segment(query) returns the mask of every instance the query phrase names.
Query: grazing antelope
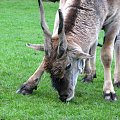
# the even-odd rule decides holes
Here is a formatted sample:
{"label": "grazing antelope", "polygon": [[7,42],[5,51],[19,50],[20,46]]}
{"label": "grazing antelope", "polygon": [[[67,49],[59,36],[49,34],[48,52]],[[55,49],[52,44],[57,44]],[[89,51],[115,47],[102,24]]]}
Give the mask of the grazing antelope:
{"label": "grazing antelope", "polygon": [[[104,81],[103,90],[104,98],[108,100],[117,100],[116,96],[112,82],[111,75],[111,63],[113,56],[114,43],[115,39],[119,32],[120,28],[120,0],[60,0],[59,10],[57,11],[54,27],[53,34],[51,34],[46,23],[45,18],[42,1],[38,0],[39,5],[40,9],[41,21],[41,26],[44,33],[45,38],[44,45],[45,56],[41,64],[35,72],[21,87],[17,92],[23,94],[31,94],[35,88],[36,90],[40,79],[45,70],[50,73],[53,85],[58,92],[61,101],[70,101],[74,96],[75,92],[75,88],[77,81],[78,76],[82,71],[84,67],[84,62],[86,59],[86,64],[87,66],[91,65],[90,69],[86,71],[86,76],[85,80],[91,79],[95,76],[96,72],[95,67],[95,53],[96,45],[98,38],[98,34],[102,28],[105,32],[105,37],[103,46],[101,50],[101,59],[103,64],[104,70]],[[115,85],[119,85],[120,81],[119,79],[115,78]],[[38,48],[43,50],[43,45]],[[27,46],[34,47],[35,45],[29,45]],[[117,54],[116,56],[116,62],[117,60]],[[116,64],[116,68],[117,70],[117,65]],[[115,75],[117,71],[116,70]]]}

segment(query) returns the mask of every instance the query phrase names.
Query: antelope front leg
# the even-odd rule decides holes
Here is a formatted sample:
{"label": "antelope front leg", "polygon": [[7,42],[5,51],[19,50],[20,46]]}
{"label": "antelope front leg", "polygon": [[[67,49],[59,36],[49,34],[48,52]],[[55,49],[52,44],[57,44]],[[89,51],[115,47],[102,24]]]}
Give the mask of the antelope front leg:
{"label": "antelope front leg", "polygon": [[115,27],[114,24],[109,25],[111,26],[107,25],[109,26],[105,26],[106,28],[105,38],[103,46],[101,50],[101,57],[104,69],[104,83],[103,87],[104,97],[106,100],[111,100],[109,101],[117,100],[115,91],[114,90],[113,83],[112,85],[111,70],[111,65],[113,56],[114,42],[115,38],[118,33],[118,29],[116,25]]}
{"label": "antelope front leg", "polygon": [[16,93],[20,93],[24,95],[28,94],[32,94],[33,90],[35,89],[36,91],[37,87],[37,86],[43,73],[44,73],[44,59],[41,64],[30,78],[24,83],[23,84],[20,88],[20,89],[17,90]]}
{"label": "antelope front leg", "polygon": [[120,87],[120,31],[119,34],[116,38],[114,49],[115,55],[115,64],[114,77],[114,84],[115,86]]}

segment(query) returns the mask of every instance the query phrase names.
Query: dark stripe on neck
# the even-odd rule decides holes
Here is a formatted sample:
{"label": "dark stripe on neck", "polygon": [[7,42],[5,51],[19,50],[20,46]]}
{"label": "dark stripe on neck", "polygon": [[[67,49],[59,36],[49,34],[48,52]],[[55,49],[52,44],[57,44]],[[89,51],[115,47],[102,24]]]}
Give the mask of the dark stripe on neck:
{"label": "dark stripe on neck", "polygon": [[69,14],[68,12],[67,17],[65,21],[65,33],[69,33],[75,25],[75,23],[78,13],[78,9],[80,6],[80,0],[74,0],[74,2],[72,6],[68,6],[70,7]]}

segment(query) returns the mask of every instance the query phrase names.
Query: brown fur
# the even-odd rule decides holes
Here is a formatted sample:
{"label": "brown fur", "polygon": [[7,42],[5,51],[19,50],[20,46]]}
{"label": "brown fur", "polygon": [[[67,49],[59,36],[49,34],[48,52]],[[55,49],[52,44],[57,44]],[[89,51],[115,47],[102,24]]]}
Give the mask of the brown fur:
{"label": "brown fur", "polygon": [[44,66],[45,70],[54,76],[58,75],[57,76],[57,78],[61,78],[64,74],[64,68],[63,63],[67,62],[65,60],[66,54],[65,54],[58,60],[57,61],[58,57],[57,54],[58,42],[58,38],[53,38],[52,41],[53,41],[52,44],[52,48],[53,48],[51,52],[50,57],[48,56],[46,56],[45,61],[45,65]]}

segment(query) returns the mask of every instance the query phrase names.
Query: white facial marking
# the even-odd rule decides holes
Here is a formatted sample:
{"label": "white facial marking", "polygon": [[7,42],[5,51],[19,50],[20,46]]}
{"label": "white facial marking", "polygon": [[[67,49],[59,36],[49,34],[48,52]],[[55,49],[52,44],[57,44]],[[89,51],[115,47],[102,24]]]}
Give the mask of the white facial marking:
{"label": "white facial marking", "polygon": [[74,91],[73,89],[73,94],[68,98],[66,100],[67,102],[71,100],[73,97],[74,99]]}

